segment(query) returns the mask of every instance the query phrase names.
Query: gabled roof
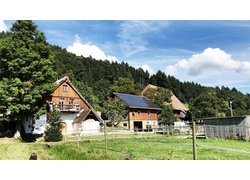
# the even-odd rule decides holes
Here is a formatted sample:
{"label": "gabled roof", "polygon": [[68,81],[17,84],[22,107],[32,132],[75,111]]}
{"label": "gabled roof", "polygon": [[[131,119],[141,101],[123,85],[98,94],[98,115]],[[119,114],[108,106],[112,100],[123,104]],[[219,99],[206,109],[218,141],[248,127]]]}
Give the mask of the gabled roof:
{"label": "gabled roof", "polygon": [[118,93],[112,93],[116,96],[119,97],[122,101],[126,103],[129,108],[137,108],[150,109],[161,110],[161,108],[160,108],[155,104],[145,97],[133,95]]}
{"label": "gabled roof", "polygon": [[97,117],[102,121],[103,121],[101,117],[99,117],[99,116],[95,111],[94,109],[87,101],[78,91],[73,85],[69,79],[69,78],[68,76],[64,76],[64,77],[56,81],[56,82],[58,85],[56,89],[60,86],[65,82],[70,85],[70,86],[78,95],[84,102],[92,111],[95,115]]}
{"label": "gabled roof", "polygon": [[[179,100],[171,91],[172,94],[171,99],[172,100],[171,104],[173,105],[174,109],[184,111],[188,111],[188,110]],[[158,87],[150,84],[148,84],[145,89],[141,92],[142,97],[145,91],[146,93],[146,91],[148,88],[152,88],[156,89]],[[167,102],[166,104],[168,104]]]}
{"label": "gabled roof", "polygon": [[95,114],[92,109],[87,110],[83,111],[82,111],[78,117],[72,122],[75,123],[81,123],[85,120],[87,120],[85,119],[89,116],[93,116],[92,117],[97,119],[97,120],[101,122],[102,121],[103,121],[100,117]]}

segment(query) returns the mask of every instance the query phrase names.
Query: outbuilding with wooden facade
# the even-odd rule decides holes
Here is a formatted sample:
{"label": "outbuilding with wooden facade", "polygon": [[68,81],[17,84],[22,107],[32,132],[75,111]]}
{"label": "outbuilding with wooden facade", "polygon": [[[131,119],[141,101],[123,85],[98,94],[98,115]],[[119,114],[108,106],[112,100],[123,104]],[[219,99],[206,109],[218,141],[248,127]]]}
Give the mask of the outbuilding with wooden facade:
{"label": "outbuilding with wooden facade", "polygon": [[146,129],[147,124],[148,125],[158,125],[157,111],[162,110],[158,106],[145,97],[133,95],[118,93],[113,93],[113,97],[115,96],[125,103],[127,106],[128,112],[128,116],[119,123],[119,125],[125,128],[130,129],[137,129],[142,130]]}

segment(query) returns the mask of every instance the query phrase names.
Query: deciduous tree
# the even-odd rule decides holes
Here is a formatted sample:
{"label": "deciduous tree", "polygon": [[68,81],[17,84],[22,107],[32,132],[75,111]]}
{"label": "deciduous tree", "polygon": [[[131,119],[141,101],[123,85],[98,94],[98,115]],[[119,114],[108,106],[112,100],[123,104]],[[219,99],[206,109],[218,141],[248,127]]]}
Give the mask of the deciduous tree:
{"label": "deciduous tree", "polygon": [[[16,21],[10,29],[12,34],[3,39],[0,40],[0,92],[1,104],[0,108],[1,120],[16,121],[20,120],[28,115],[32,115],[36,120],[42,114],[46,113],[46,108],[41,106],[41,105],[44,100],[53,90],[56,86],[55,83],[56,74],[52,68],[53,56],[50,50],[50,46],[46,42],[46,38],[43,32],[37,31],[37,26],[32,21],[20,20],[21,21]],[[7,108],[11,112],[7,115],[6,113]]]}

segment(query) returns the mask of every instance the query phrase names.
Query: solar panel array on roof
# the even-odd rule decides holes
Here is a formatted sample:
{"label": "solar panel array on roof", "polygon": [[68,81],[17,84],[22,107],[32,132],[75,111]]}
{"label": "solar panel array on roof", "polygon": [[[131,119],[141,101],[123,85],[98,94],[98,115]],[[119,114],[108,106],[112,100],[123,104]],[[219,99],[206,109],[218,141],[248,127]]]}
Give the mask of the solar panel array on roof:
{"label": "solar panel array on roof", "polygon": [[129,95],[126,94],[114,93],[119,97],[127,104],[131,107],[131,106],[136,107],[153,108],[160,108],[152,102],[146,98],[141,96]]}

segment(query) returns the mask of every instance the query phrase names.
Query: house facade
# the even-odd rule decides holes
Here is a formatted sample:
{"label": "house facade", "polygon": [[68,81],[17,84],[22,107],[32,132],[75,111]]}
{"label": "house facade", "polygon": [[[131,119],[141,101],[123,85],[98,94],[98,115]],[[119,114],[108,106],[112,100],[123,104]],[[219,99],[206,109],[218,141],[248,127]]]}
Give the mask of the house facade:
{"label": "house facade", "polygon": [[[58,85],[57,87],[46,100],[47,110],[50,111],[54,108],[61,113],[62,125],[63,127],[62,132],[63,134],[68,133],[72,133],[79,128],[83,130],[99,131],[100,125],[103,121],[99,114],[96,112],[86,100],[77,90],[72,84],[69,79],[70,78],[66,76],[61,79],[56,81]],[[45,114],[41,116],[40,115],[40,119],[35,120],[30,116],[26,116],[28,117],[21,122],[23,126],[26,134],[38,134],[42,135],[44,132],[47,125],[47,118],[49,117]]]}
{"label": "house facade", "polygon": [[144,128],[145,130],[147,125],[158,125],[157,111],[162,109],[156,105],[148,99],[145,97],[133,95],[124,94],[120,93],[113,93],[113,97],[115,96],[125,103],[127,105],[128,113],[127,117],[121,121],[120,120],[119,126],[120,126],[127,129],[136,129],[136,128],[144,130]]}

